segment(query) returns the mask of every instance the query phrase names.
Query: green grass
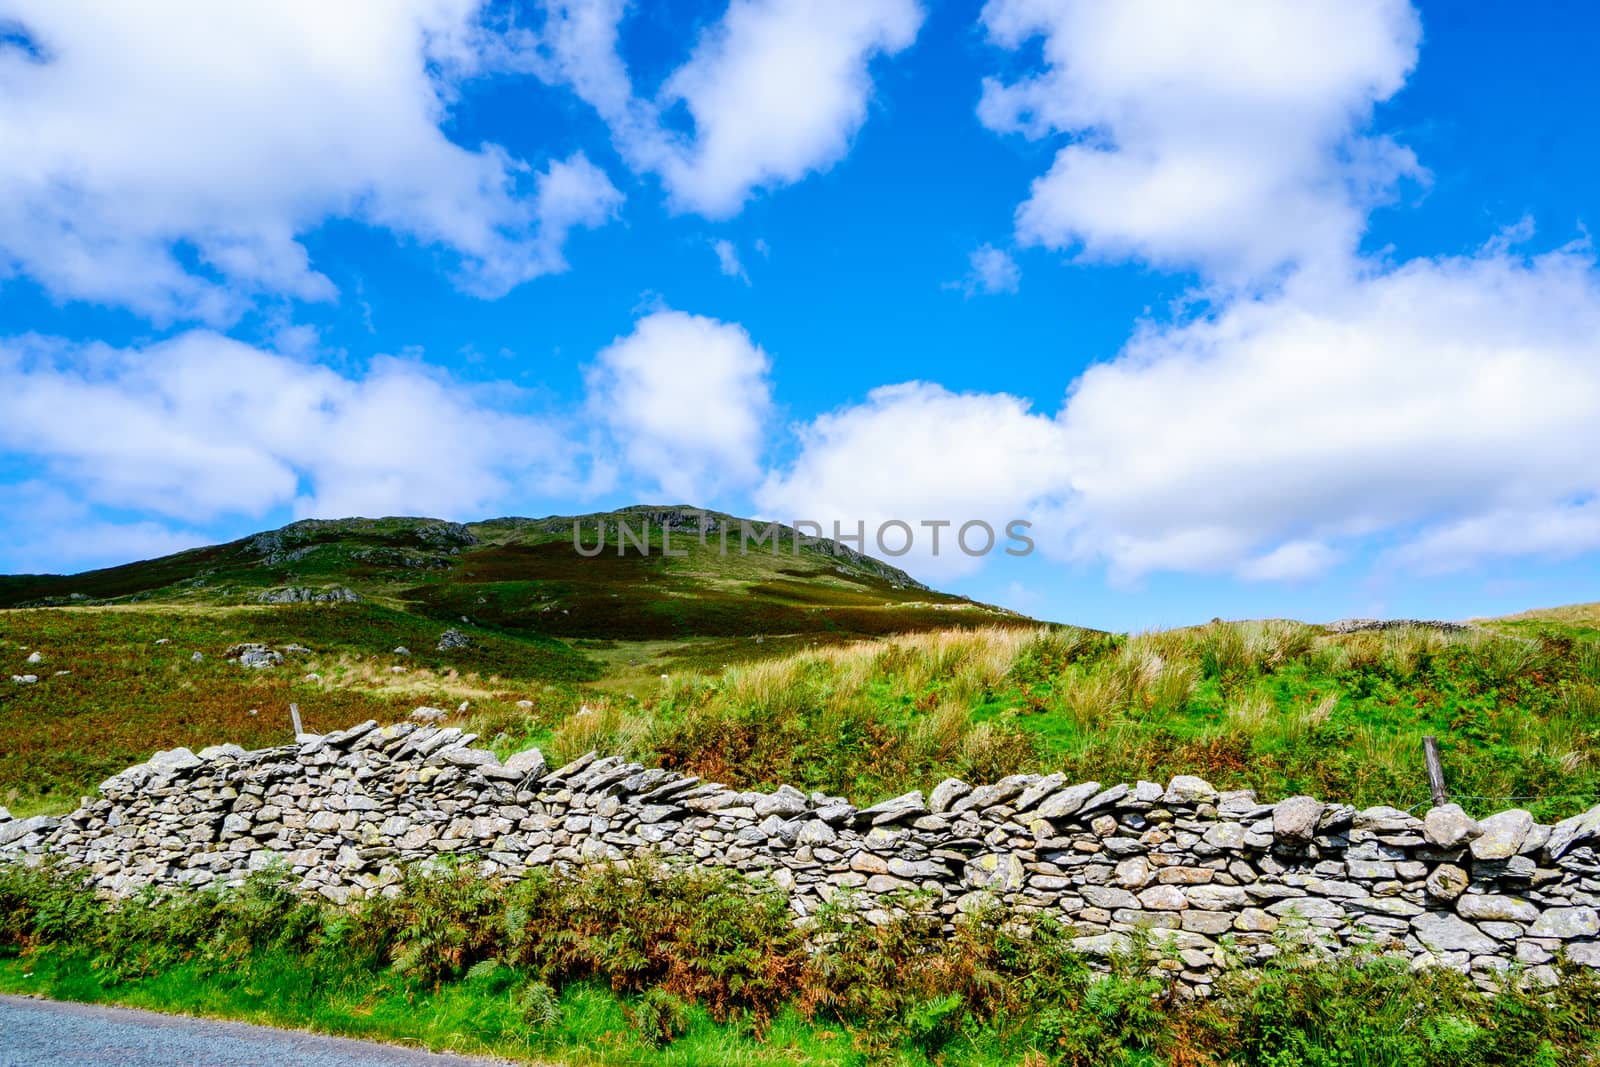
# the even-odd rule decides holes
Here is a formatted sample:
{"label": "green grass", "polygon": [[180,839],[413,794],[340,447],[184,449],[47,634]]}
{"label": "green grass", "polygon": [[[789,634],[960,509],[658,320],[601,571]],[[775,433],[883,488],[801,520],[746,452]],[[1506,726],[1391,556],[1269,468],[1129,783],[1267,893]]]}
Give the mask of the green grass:
{"label": "green grass", "polygon": [[1210,1001],[1176,1000],[1161,969],[1159,946],[1137,944],[1102,977],[1070,950],[1070,931],[1042,919],[1023,930],[996,911],[970,916],[950,938],[916,898],[906,898],[900,917],[876,927],[830,908],[806,932],[794,929],[779,890],[729,873],[678,872],[647,865],[597,868],[570,882],[537,877],[512,885],[481,881],[458,869],[408,877],[400,896],[344,910],[299,900],[269,872],[233,891],[147,897],[112,905],[95,899],[58,872],[0,868],[0,990],[229,1018],[520,1060],[578,1065],[899,1065],[1198,1067],[1510,1067],[1590,1064],[1599,1055],[1600,987],[1593,972],[1571,968],[1555,993],[1522,992],[1512,979],[1488,998],[1453,971],[1410,972],[1404,961],[1362,955],[1331,964],[1308,956],[1288,933],[1266,965],[1225,975]]}
{"label": "green grass", "polygon": [[1449,787],[1478,814],[1519,805],[1550,821],[1600,802],[1600,639],[1541,622],[1455,635],[1424,629],[1332,635],[1300,623],[1231,623],[1128,637],[1086,631],[1001,629],[916,635],[735,665],[713,677],[673,676],[632,700],[594,700],[586,712],[528,722],[521,739],[544,743],[562,758],[596,746],[740,785],[794,784],[870,801],[952,775],[983,781],[1019,771],[1064,771],[1071,779],[1112,782],[1198,773],[1222,788],[1252,788],[1267,799],[1302,793],[1357,804],[1417,805],[1429,797],[1421,755],[1423,736],[1440,738]]}

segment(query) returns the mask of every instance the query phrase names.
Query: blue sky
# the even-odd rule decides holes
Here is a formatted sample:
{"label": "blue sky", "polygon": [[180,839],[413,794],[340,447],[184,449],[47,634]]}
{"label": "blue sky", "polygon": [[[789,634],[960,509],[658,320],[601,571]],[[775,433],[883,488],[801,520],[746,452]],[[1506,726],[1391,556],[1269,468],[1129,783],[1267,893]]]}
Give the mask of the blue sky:
{"label": "blue sky", "polygon": [[467,519],[675,500],[794,521],[1031,520],[1039,550],[1023,560],[914,552],[900,562],[931,583],[1053,619],[1128,629],[1245,616],[1477,615],[1600,596],[1600,287],[1592,246],[1600,82],[1584,75],[1596,17],[1587,5],[1311,3],[840,0],[482,5],[470,0],[316,3],[96,5],[0,0],[0,571],[74,571],[238,536],[300,517],[408,513]]}

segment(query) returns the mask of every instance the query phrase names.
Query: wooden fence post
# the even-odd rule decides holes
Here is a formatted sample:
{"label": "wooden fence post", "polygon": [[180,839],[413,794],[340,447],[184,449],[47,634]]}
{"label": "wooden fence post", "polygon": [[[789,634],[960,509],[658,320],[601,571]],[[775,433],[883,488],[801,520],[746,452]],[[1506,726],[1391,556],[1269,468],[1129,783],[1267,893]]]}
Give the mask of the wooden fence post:
{"label": "wooden fence post", "polygon": [[1435,807],[1448,803],[1449,797],[1446,789],[1439,748],[1436,736],[1424,736],[1423,741],[1425,764],[1433,803]]}
{"label": "wooden fence post", "polygon": [[304,733],[299,713],[298,705],[295,703],[290,703],[290,712],[294,733],[297,738]]}

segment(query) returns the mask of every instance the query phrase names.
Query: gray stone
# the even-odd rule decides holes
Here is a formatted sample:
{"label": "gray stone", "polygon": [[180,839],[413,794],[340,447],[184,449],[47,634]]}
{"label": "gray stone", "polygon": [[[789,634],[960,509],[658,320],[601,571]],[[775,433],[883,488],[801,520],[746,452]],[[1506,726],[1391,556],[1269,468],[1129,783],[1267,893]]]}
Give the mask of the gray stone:
{"label": "gray stone", "polygon": [[1165,803],[1190,805],[1195,804],[1216,802],[1219,792],[1209,783],[1198,777],[1190,775],[1177,775],[1168,784],[1163,799]]}
{"label": "gray stone", "polygon": [[537,746],[509,755],[502,763],[506,770],[519,773],[526,777],[537,778],[542,775],[546,767],[545,757]]}
{"label": "gray stone", "polygon": [[1411,924],[1413,933],[1424,946],[1435,953],[1466,952],[1477,954],[1491,954],[1499,951],[1499,943],[1471,924],[1452,914],[1441,912],[1427,912],[1414,918]]}
{"label": "gray stone", "polygon": [[443,652],[454,651],[472,647],[472,642],[469,636],[457,629],[449,628],[441,635],[436,645],[436,650]]}
{"label": "gray stone", "polygon": [[1559,822],[1554,826],[1544,846],[1545,854],[1552,862],[1558,860],[1571,848],[1583,842],[1600,836],[1600,805],[1596,805],[1584,813]]}
{"label": "gray stone", "polygon": [[53,817],[41,815],[23,819],[13,819],[0,823],[0,848],[35,834],[46,834],[60,826],[60,820]]}
{"label": "gray stone", "polygon": [[1021,860],[1013,854],[990,853],[976,858],[967,864],[964,873],[964,884],[970,888],[997,891],[1008,891],[1021,888],[1025,880],[1026,872]]}
{"label": "gray stone", "polygon": [[947,778],[937,784],[930,793],[928,806],[932,812],[941,813],[949,810],[954,802],[972,792],[972,787],[959,779]]}
{"label": "gray stone", "polygon": [[1425,815],[1423,822],[1423,836],[1425,841],[1438,848],[1451,849],[1475,839],[1483,832],[1476,821],[1472,819],[1457,804],[1448,804],[1431,808]]}
{"label": "gray stone", "polygon": [[203,762],[189,749],[184,746],[155,753],[145,765],[152,771],[163,774],[172,774],[202,766]]}
{"label": "gray stone", "polygon": [[1539,917],[1539,910],[1535,905],[1524,899],[1510,896],[1469,894],[1461,896],[1456,902],[1457,913],[1467,919],[1480,922],[1487,920],[1492,921],[1526,923],[1532,922]]}
{"label": "gray stone", "polygon": [[1443,864],[1433,870],[1426,880],[1425,885],[1428,894],[1438,899],[1448,901],[1453,900],[1461,895],[1469,883],[1469,877],[1463,869],[1451,864]]}
{"label": "gray stone", "polygon": [[1308,844],[1314,835],[1317,824],[1325,808],[1323,802],[1307,796],[1292,796],[1280,802],[1272,808],[1273,833],[1279,840],[1292,845]]}
{"label": "gray stone", "polygon": [[1170,885],[1157,885],[1144,889],[1136,895],[1140,904],[1147,909],[1159,911],[1174,911],[1189,908],[1189,902],[1181,889]]}
{"label": "gray stone", "polygon": [[1135,908],[1139,906],[1137,898],[1129,890],[1106,886],[1084,885],[1080,890],[1083,899],[1096,907],[1109,909],[1126,908]]}
{"label": "gray stone", "polygon": [[1472,840],[1469,847],[1475,859],[1480,861],[1506,859],[1517,854],[1534,825],[1534,820],[1530,813],[1521,809],[1510,809],[1489,817],[1478,824],[1482,834]]}
{"label": "gray stone", "polygon": [[1534,921],[1528,932],[1531,937],[1557,938],[1564,940],[1600,935],[1600,915],[1593,906],[1553,907],[1546,910]]}
{"label": "gray stone", "polygon": [[1085,803],[1101,791],[1100,782],[1085,782],[1058,790],[1043,801],[1037,809],[1038,817],[1055,821],[1069,818],[1077,813]]}
{"label": "gray stone", "polygon": [[871,820],[897,821],[928,813],[923,794],[920,790],[914,790],[859,811],[856,816],[858,821]]}

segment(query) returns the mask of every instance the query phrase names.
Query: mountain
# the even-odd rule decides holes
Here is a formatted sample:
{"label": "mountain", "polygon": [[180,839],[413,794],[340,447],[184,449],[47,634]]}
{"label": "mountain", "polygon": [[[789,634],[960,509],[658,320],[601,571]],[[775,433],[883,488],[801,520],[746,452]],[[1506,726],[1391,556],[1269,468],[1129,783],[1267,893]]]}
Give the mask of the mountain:
{"label": "mountain", "polygon": [[611,512],[537,519],[503,518],[465,524],[422,518],[306,520],[221,545],[74,575],[0,576],[0,608],[109,604],[232,605],[335,601],[376,604],[430,618],[561,638],[648,641],[786,635],[863,636],[1024,619],[1009,612],[929,589],[897,568],[827,539],[809,543],[789,527],[688,508],[640,506]]}

